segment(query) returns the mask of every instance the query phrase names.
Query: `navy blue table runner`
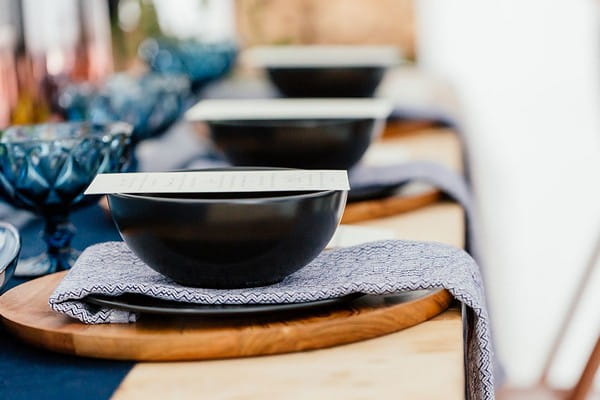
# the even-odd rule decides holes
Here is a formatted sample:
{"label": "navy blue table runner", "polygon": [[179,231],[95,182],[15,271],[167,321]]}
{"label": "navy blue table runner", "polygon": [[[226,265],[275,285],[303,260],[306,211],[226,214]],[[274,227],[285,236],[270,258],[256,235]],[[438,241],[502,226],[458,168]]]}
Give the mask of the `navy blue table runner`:
{"label": "navy blue table runner", "polygon": [[[105,400],[109,398],[133,366],[133,362],[110,361],[63,355],[24,345],[6,331],[0,323],[0,400]],[[92,244],[121,239],[111,220],[106,216],[100,207],[95,205],[76,211],[72,216],[72,221],[78,230],[73,242],[75,248],[82,250]],[[44,221],[37,218],[29,222],[20,229],[23,244],[22,257],[35,256],[44,250],[44,243],[40,236]],[[9,289],[27,280],[21,278],[14,278],[7,284]],[[89,228],[93,223],[94,229]]]}

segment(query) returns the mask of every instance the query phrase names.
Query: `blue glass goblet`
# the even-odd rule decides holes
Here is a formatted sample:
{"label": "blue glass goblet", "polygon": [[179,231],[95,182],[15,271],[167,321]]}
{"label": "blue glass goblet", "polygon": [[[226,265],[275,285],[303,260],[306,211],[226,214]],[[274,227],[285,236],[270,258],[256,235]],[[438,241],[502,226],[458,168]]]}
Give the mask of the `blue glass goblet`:
{"label": "blue glass goblet", "polygon": [[151,73],[140,76],[133,76],[122,72],[111,76],[100,86],[96,87],[88,83],[75,84],[67,86],[60,95],[58,101],[59,106],[66,119],[70,121],[77,121],[88,120],[94,123],[104,123],[117,120],[127,122],[133,126],[132,141],[136,144],[145,139],[157,136],[167,130],[182,114],[188,105],[190,86],[190,81],[184,75],[164,75]]}
{"label": "blue glass goblet", "polygon": [[204,42],[196,40],[177,40],[165,38],[158,39],[148,38],[142,42],[138,50],[139,57],[147,63],[150,69],[155,72],[167,74],[186,74],[192,82],[192,91],[196,94],[209,83],[225,76],[234,66],[237,54],[237,46],[232,41],[210,42]]}
{"label": "blue glass goblet", "polygon": [[126,123],[116,122],[104,124],[76,123],[52,123],[36,125],[13,126],[2,132],[0,139],[0,193],[5,200],[17,207],[31,211],[43,217],[46,223],[43,236],[47,245],[47,253],[21,262],[17,268],[19,275],[34,276],[69,269],[79,253],[69,246],[75,233],[74,227],[69,221],[69,212],[99,199],[88,196],[84,197],[83,192],[98,173],[123,171],[128,161],[132,127]]}

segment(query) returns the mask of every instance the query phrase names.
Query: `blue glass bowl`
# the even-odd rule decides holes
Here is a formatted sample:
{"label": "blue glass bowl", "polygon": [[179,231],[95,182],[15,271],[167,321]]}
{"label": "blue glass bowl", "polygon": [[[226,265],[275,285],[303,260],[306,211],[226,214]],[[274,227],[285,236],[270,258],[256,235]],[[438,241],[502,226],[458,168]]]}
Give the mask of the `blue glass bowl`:
{"label": "blue glass bowl", "polygon": [[5,200],[17,207],[31,211],[45,218],[46,224],[44,235],[48,248],[48,253],[29,263],[28,267],[19,268],[20,274],[35,275],[69,268],[77,255],[69,246],[75,230],[68,220],[69,212],[78,207],[90,203],[93,198],[84,198],[83,192],[98,173],[122,171],[127,165],[131,140],[131,126],[121,122],[102,124],[80,123],[54,123],[11,127],[1,133],[0,142],[0,193]]}
{"label": "blue glass bowl", "polygon": [[190,81],[184,75],[165,75],[152,73],[137,77],[126,74],[116,74],[112,76],[99,88],[87,83],[71,85],[65,88],[59,97],[58,104],[66,119],[70,121],[77,121],[88,120],[94,123],[106,123],[110,121],[123,121],[133,125],[133,132],[132,139],[135,144],[142,140],[160,135],[178,120],[187,107],[190,96]]}
{"label": "blue glass bowl", "polygon": [[16,267],[21,247],[20,237],[16,228],[10,224],[2,222],[0,222],[0,294],[13,275]]}
{"label": "blue glass bowl", "polygon": [[152,71],[168,74],[179,73],[187,74],[192,83],[192,91],[196,93],[207,84],[224,76],[231,70],[235,63],[238,50],[236,45],[232,42],[227,41],[211,43],[192,40],[177,41],[173,40],[149,38],[143,41],[138,49],[138,53],[141,59],[146,62]]}

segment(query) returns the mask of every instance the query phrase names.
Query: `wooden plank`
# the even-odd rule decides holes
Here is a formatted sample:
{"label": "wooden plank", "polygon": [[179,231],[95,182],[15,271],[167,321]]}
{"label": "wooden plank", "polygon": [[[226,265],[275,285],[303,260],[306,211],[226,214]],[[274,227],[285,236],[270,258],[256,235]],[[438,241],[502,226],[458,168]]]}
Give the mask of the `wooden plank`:
{"label": "wooden plank", "polygon": [[363,162],[368,165],[383,165],[418,160],[433,161],[445,166],[457,172],[461,172],[463,163],[462,156],[461,142],[457,135],[453,130],[446,128],[432,128],[399,135],[394,135],[386,137],[372,144],[363,158]]}
{"label": "wooden plank", "polygon": [[323,350],[255,358],[182,363],[150,363],[138,364],[130,373],[113,396],[114,400],[145,399],[193,399],[204,398],[214,400],[263,399],[288,399],[292,400],[333,399],[462,399],[464,394],[462,331],[461,317],[457,309],[452,309],[429,321],[397,333],[370,340]]}
{"label": "wooden plank", "polygon": [[460,248],[464,247],[465,230],[464,221],[464,212],[461,206],[452,202],[448,201],[438,203],[406,213],[399,214],[395,216],[357,223],[351,225],[363,226],[393,230],[399,239],[413,240],[432,241],[446,243]]}

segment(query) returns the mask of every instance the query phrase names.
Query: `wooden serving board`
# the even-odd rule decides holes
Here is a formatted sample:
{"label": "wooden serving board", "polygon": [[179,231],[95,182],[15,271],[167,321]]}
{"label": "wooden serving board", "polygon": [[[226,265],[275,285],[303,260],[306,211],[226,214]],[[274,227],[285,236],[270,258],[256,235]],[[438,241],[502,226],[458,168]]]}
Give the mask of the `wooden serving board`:
{"label": "wooden serving board", "polygon": [[341,223],[348,224],[392,216],[397,214],[414,210],[437,202],[442,198],[442,194],[439,190],[433,189],[419,194],[398,196],[393,196],[380,199],[366,200],[347,204],[342,217]]}
{"label": "wooden serving board", "polygon": [[449,307],[453,297],[447,291],[442,289],[418,296],[409,294],[400,302],[377,298],[364,297],[336,307],[312,312],[281,314],[259,317],[198,318],[143,316],[138,322],[130,324],[98,325],[86,325],[50,310],[46,300],[66,273],[61,272],[36,279],[16,287],[0,296],[0,317],[7,329],[21,339],[35,346],[58,352],[81,356],[100,358],[145,361],[162,361],[195,360],[239,357],[283,353],[322,348],[373,338],[403,329],[420,323],[437,315]]}

